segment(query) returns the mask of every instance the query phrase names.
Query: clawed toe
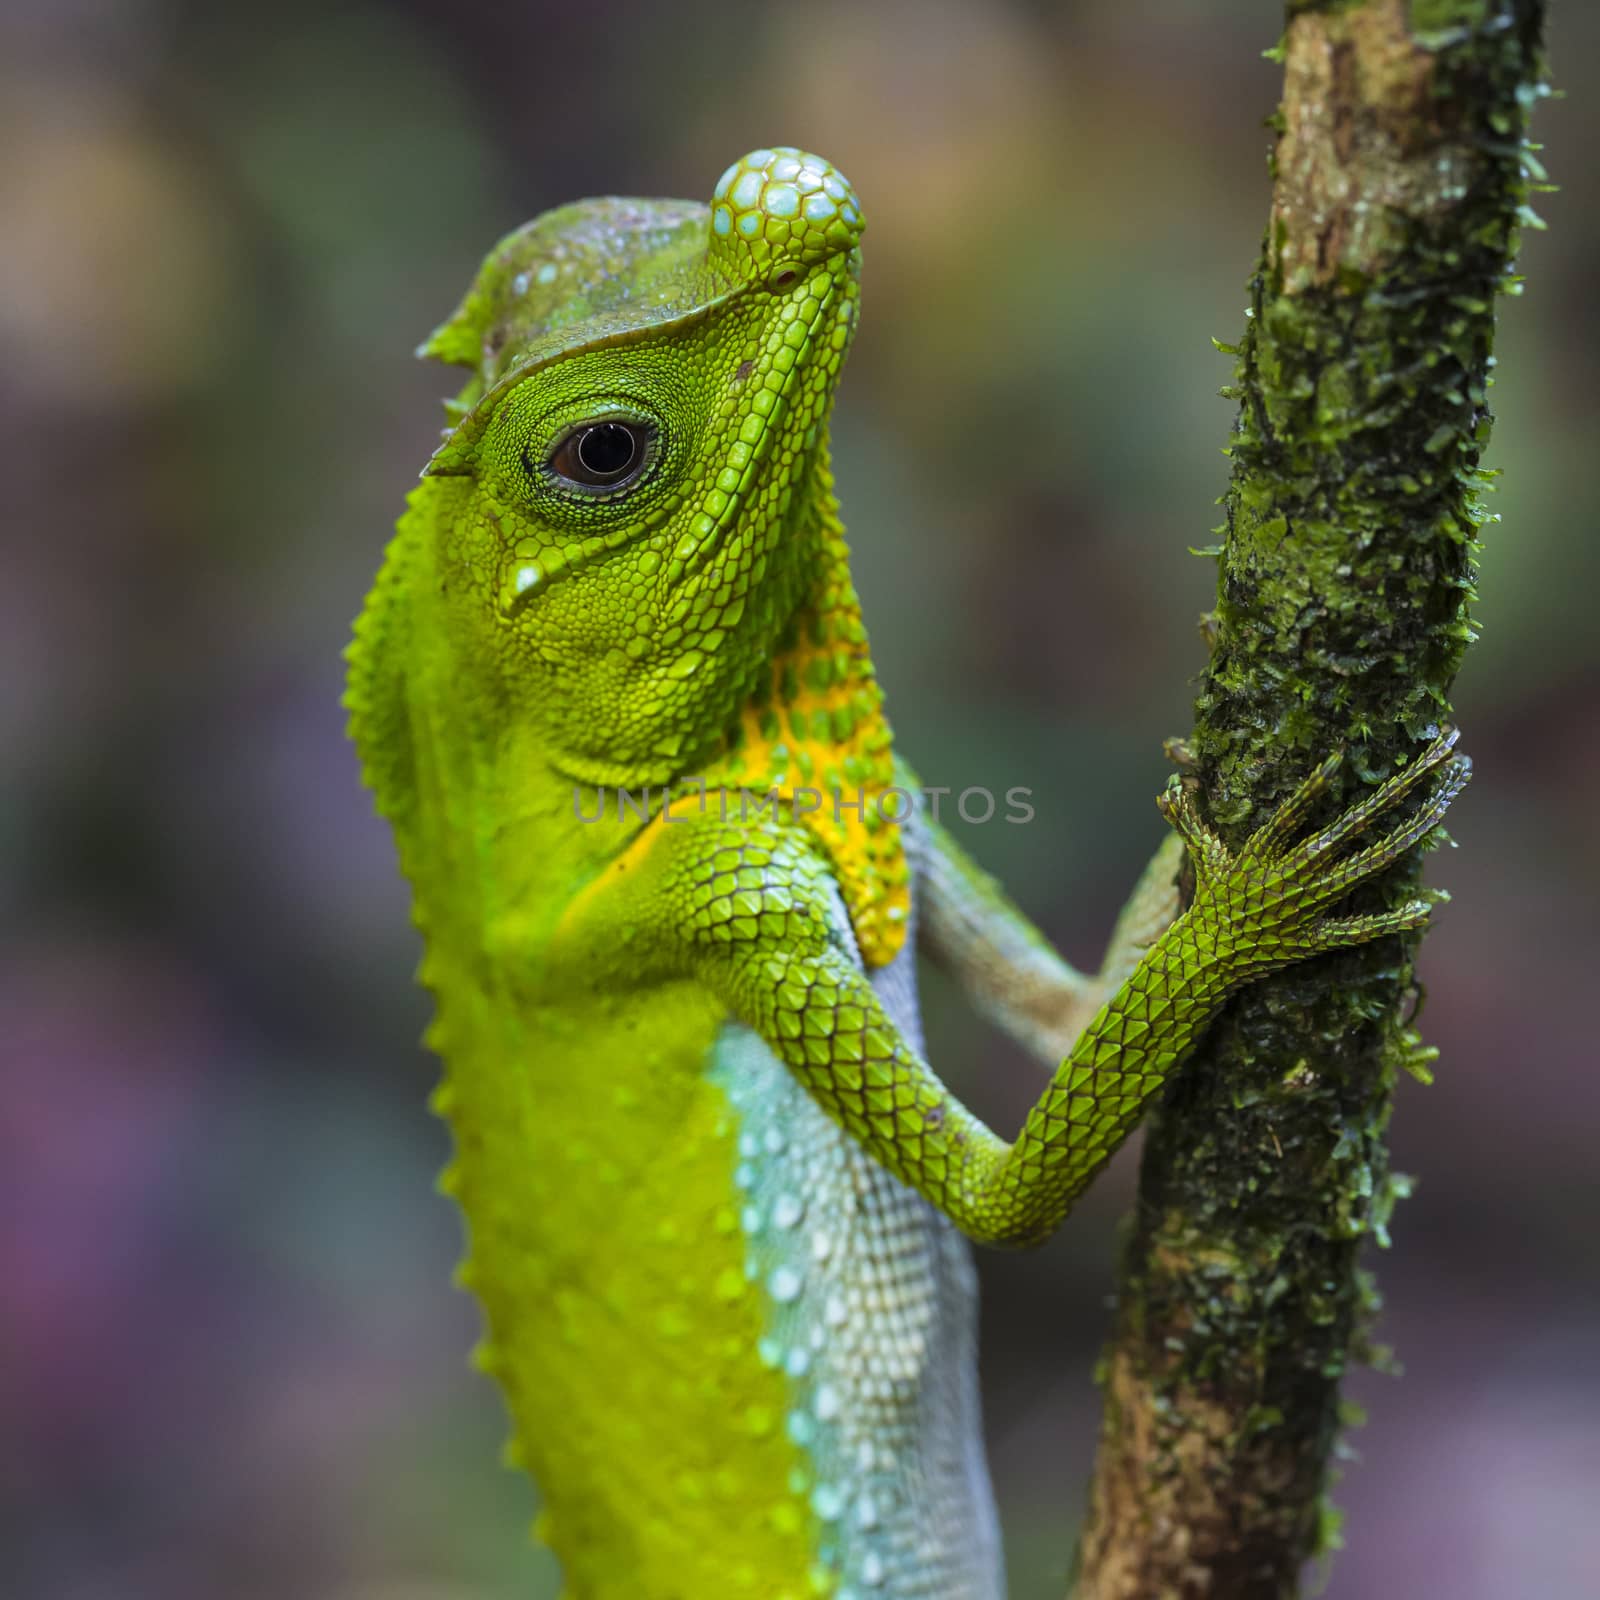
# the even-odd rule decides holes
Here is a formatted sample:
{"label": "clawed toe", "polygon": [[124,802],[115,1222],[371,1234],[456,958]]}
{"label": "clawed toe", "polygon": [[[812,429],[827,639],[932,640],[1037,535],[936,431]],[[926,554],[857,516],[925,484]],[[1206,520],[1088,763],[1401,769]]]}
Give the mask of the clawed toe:
{"label": "clawed toe", "polygon": [[1314,859],[1335,849],[1365,828],[1374,818],[1400,803],[1431,775],[1448,763],[1455,771],[1449,772],[1426,811],[1432,811],[1434,823],[1470,775],[1470,760],[1454,754],[1460,731],[1452,728],[1433,741],[1411,764],[1379,786],[1364,799],[1346,811],[1328,827],[1304,842],[1299,851],[1306,859]]}

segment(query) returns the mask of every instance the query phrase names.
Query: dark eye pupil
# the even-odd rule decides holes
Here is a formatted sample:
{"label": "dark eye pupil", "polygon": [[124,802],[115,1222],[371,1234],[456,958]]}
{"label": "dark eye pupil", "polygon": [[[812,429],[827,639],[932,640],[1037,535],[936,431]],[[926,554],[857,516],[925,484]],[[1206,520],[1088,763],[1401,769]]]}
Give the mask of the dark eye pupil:
{"label": "dark eye pupil", "polygon": [[584,430],[577,443],[577,458],[582,467],[598,480],[615,477],[626,471],[634,462],[637,446],[633,431],[621,424],[609,422],[595,425]]}
{"label": "dark eye pupil", "polygon": [[525,454],[528,469],[538,475],[545,475],[572,488],[619,494],[643,475],[654,457],[659,430],[651,423],[606,419],[577,424],[559,440],[552,453],[543,459]]}

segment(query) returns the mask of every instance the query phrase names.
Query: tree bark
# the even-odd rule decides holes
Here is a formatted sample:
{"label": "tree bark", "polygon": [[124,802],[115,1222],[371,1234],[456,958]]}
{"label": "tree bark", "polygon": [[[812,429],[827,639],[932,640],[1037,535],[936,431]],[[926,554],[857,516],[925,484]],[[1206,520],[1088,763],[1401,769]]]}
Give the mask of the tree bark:
{"label": "tree bark", "polygon": [[[1543,90],[1540,0],[1288,0],[1270,218],[1232,390],[1239,400],[1208,664],[1184,763],[1215,828],[1236,847],[1331,748],[1349,752],[1320,824],[1417,753],[1451,715],[1447,693],[1468,642],[1478,530],[1496,296],[1515,287],[1510,271],[1539,170],[1524,136],[1529,108]],[[1429,1057],[1405,1019],[1414,1004],[1414,936],[1311,962],[1254,987],[1232,1004],[1151,1123],[1103,1376],[1106,1411],[1076,1579],[1075,1600],[1269,1599],[1295,1595],[1307,1560],[1337,1547],[1337,1517],[1325,1500],[1345,1369],[1364,1358],[1376,1294],[1358,1259],[1368,1238],[1380,1242],[1401,1182],[1389,1172],[1384,1137],[1396,1073]],[[1356,912],[1392,905],[1415,895],[1421,854],[1351,899]]]}

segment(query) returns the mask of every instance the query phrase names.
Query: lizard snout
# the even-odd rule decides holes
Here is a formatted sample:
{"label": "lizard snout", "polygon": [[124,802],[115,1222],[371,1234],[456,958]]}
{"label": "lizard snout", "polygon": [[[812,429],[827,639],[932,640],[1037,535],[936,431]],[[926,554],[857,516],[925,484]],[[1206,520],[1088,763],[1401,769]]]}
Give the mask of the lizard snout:
{"label": "lizard snout", "polygon": [[710,249],[736,276],[782,289],[816,263],[856,248],[865,225],[853,188],[843,174],[823,158],[788,146],[754,150],[729,167],[718,181],[712,199]]}

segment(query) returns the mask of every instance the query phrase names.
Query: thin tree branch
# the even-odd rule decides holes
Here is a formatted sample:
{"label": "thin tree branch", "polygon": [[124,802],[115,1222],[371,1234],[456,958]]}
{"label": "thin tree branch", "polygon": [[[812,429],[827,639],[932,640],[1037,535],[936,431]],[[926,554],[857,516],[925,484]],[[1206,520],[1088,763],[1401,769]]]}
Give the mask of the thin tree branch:
{"label": "thin tree branch", "polygon": [[[1289,0],[1271,215],[1232,391],[1239,399],[1209,664],[1197,702],[1190,769],[1212,822],[1235,847],[1328,750],[1349,751],[1323,822],[1414,753],[1450,715],[1448,690],[1469,640],[1484,448],[1496,295],[1505,292],[1538,167],[1524,138],[1528,111],[1542,89],[1542,0]],[[1294,969],[1247,992],[1228,1011],[1150,1126],[1104,1375],[1105,1417],[1075,1591],[1077,1600],[1293,1597],[1306,1561],[1338,1542],[1325,1497],[1346,1367],[1363,1358],[1376,1295],[1358,1260],[1368,1238],[1380,1241],[1400,1183],[1389,1173],[1384,1135],[1396,1073],[1428,1058],[1409,1025],[1416,939],[1394,939]],[[1352,900],[1360,912],[1414,896],[1421,854]]]}

